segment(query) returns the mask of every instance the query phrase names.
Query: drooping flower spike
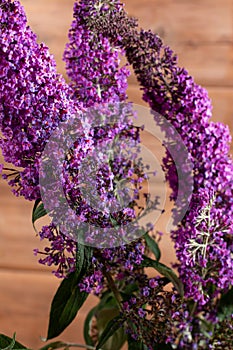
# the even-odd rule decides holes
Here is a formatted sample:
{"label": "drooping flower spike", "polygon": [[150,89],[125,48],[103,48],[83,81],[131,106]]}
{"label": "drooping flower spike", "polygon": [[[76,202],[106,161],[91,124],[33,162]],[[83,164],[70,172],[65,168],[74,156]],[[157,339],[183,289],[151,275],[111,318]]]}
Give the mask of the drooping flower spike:
{"label": "drooping flower spike", "polygon": [[15,187],[15,195],[23,195],[26,199],[33,200],[40,197],[39,188],[39,158],[51,133],[59,123],[67,119],[77,111],[71,98],[70,90],[63,77],[57,73],[55,60],[45,45],[37,43],[37,38],[28,25],[25,12],[19,1],[0,0],[0,15],[1,19],[0,30],[0,76],[1,80],[0,91],[0,115],[1,139],[1,148],[5,161],[24,169],[17,171],[13,171],[4,176],[8,178],[11,186]]}

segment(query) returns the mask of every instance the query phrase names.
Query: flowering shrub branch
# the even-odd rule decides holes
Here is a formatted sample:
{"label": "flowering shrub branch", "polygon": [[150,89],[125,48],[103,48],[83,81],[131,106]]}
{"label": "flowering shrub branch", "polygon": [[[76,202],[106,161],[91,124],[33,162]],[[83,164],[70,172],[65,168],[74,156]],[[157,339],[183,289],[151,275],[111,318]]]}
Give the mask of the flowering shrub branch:
{"label": "flowering shrub branch", "polygon": [[[99,303],[88,313],[84,327],[85,345],[56,342],[47,345],[40,350],[77,347],[100,350],[120,349],[127,340],[129,350],[180,349],[220,349],[232,346],[233,308],[232,295],[233,276],[232,203],[233,163],[229,153],[230,134],[227,126],[210,121],[212,105],[206,90],[197,85],[185,69],[179,67],[176,55],[152,32],[138,29],[137,21],[128,16],[119,0],[81,0],[74,5],[74,15],[64,56],[70,83],[66,82],[56,71],[56,65],[46,46],[38,43],[35,35],[27,25],[26,16],[19,0],[0,0],[1,25],[0,50],[0,117],[1,137],[0,144],[5,161],[14,167],[1,167],[4,177],[13,188],[13,192],[35,202],[32,217],[32,224],[45,215],[53,216],[51,222],[40,230],[39,237],[49,243],[43,251],[33,250],[41,256],[39,263],[55,267],[54,274],[63,279],[52,301],[47,339],[57,337],[74,319],[91,292],[99,297]],[[167,140],[163,168],[172,191],[171,200],[177,203],[172,215],[177,225],[170,234],[176,249],[178,277],[173,268],[160,263],[159,243],[153,236],[154,225],[140,226],[139,221],[145,213],[160,210],[159,197],[152,198],[142,184],[148,180],[148,166],[139,158],[142,127],[135,126],[131,117],[135,114],[131,104],[125,103],[127,95],[128,64],[132,66],[143,92],[143,98],[150,107],[156,123],[158,113],[164,118],[159,121],[161,129],[165,131]],[[6,349],[26,348],[1,334],[0,345]],[[191,170],[187,162],[192,162],[193,183],[184,180],[179,187],[179,173],[186,179]],[[174,146],[174,130],[178,131],[183,143]],[[182,163],[182,145],[188,150],[188,159]],[[188,199],[190,202],[185,214],[178,220]],[[149,277],[147,267],[155,269],[155,276]],[[182,164],[178,170],[173,154]],[[127,65],[121,65],[121,56],[126,57]],[[192,187],[191,199],[187,194]],[[93,159],[97,161],[97,172]]]}

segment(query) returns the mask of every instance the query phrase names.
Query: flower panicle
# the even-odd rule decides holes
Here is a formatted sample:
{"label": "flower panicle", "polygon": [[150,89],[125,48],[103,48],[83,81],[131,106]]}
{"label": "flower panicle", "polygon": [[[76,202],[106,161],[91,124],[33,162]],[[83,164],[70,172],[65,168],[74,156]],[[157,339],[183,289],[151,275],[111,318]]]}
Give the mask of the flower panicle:
{"label": "flower panicle", "polygon": [[77,112],[76,107],[70,97],[70,90],[62,76],[57,73],[55,60],[44,43],[38,45],[36,36],[27,24],[27,20],[25,12],[19,1],[3,0],[1,4],[0,13],[1,17],[0,54],[0,76],[1,80],[0,95],[0,118],[1,136],[0,145],[5,161],[11,163],[15,166],[24,168],[20,171],[20,175],[8,182],[14,189],[15,194],[22,195],[27,199],[32,200],[39,198],[39,159],[49,137],[58,124]]}

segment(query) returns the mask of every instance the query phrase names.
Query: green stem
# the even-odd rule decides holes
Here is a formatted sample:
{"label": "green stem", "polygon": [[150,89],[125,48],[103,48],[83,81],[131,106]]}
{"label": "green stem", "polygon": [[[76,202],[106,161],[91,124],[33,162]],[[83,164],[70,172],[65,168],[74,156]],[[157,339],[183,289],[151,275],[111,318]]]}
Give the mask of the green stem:
{"label": "green stem", "polygon": [[114,295],[117,302],[121,311],[123,311],[122,304],[122,298],[118,289],[117,288],[115,283],[110,273],[104,267],[103,272],[107,280],[109,286]]}
{"label": "green stem", "polygon": [[192,309],[190,313],[190,316],[193,317],[197,306],[197,302],[196,301],[193,305]]}
{"label": "green stem", "polygon": [[[89,345],[88,345],[73,343],[59,342],[59,344],[54,344],[56,346],[53,348],[53,342],[51,345],[52,346],[47,349],[61,349],[61,348],[68,349],[73,347],[74,348],[80,348],[90,350],[94,350],[97,348]],[[45,348],[42,348],[38,350],[42,350]],[[102,350],[101,348],[100,350]]]}
{"label": "green stem", "polygon": [[69,348],[72,347],[81,348],[91,350],[95,350],[96,348],[92,346],[80,344],[72,343],[66,343],[65,346]]}

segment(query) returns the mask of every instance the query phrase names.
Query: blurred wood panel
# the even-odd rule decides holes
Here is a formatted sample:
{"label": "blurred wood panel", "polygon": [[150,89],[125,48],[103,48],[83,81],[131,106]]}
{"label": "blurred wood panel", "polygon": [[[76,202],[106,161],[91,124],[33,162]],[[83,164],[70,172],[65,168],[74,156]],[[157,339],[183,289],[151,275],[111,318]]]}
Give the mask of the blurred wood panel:
{"label": "blurred wood panel", "polygon": [[[178,57],[178,63],[180,67],[184,67],[195,79],[195,82],[204,86],[226,86],[233,87],[233,44],[227,43],[221,43],[217,44],[213,43],[192,43],[194,42],[180,43],[175,41],[171,45],[172,50]],[[136,79],[131,69],[132,73],[129,78],[129,84],[136,84]]]}
{"label": "blurred wood panel", "polygon": [[[190,0],[142,0],[126,0],[125,2],[128,13],[140,19],[139,24],[145,28],[150,29],[159,34],[164,38],[164,42],[169,45],[179,57],[179,62],[181,66],[185,66],[194,77],[198,83],[205,85],[222,85],[233,86],[233,0],[196,0],[195,2]],[[27,13],[29,22],[33,29],[38,35],[38,40],[43,41],[49,46],[50,52],[54,54],[57,62],[59,72],[65,74],[64,64],[62,57],[65,45],[68,40],[68,31],[72,18],[72,7],[73,2],[70,0],[42,0],[38,1],[26,0],[22,0]],[[133,84],[136,80],[132,77],[128,80]]]}
{"label": "blurred wood panel", "polygon": [[37,34],[39,42],[43,42],[49,47],[51,55],[52,53],[56,59],[58,70],[59,72],[65,75],[65,65],[62,59],[63,54],[65,46],[68,40],[68,31],[70,27],[72,21],[73,15],[73,0],[41,0],[37,1],[33,0],[22,0],[21,2],[25,9],[27,16],[29,24],[34,32]]}
{"label": "blurred wood panel", "polygon": [[42,249],[44,245],[36,235],[31,222],[31,216],[33,204],[32,202],[25,201],[23,197],[16,198],[11,191],[11,189],[6,182],[1,179],[0,184],[1,193],[0,198],[0,206],[1,210],[0,215],[0,268],[22,270],[22,269],[35,270],[46,270],[45,267],[37,263],[38,258],[34,256],[33,251],[34,248]]}
{"label": "blurred wood panel", "polygon": [[[233,14],[233,4],[232,0],[198,0],[194,1],[188,0],[124,0],[125,8],[129,15],[138,18],[140,26],[158,33],[165,38],[168,43],[177,42],[210,42],[214,43],[223,42],[232,42],[233,28],[232,20]],[[38,1],[26,0],[20,0],[24,6],[27,13],[30,25],[42,36],[50,41],[67,35],[66,30],[68,30],[72,17],[73,0],[42,0]]]}
{"label": "blurred wood panel", "polygon": [[[179,63],[190,71],[197,82],[206,87],[213,102],[213,119],[228,124],[233,132],[233,29],[233,0],[125,0],[126,8],[129,14],[139,18],[139,25],[159,33],[167,44],[179,55]],[[49,269],[38,264],[32,252],[34,248],[44,246],[35,235],[31,222],[31,216],[32,204],[21,198],[15,198],[6,184],[1,180],[0,187],[0,331],[10,335],[16,330],[18,339],[33,349],[41,347],[40,336],[46,336],[50,303],[60,281],[52,276]],[[29,22],[33,29],[38,35],[38,41],[44,41],[54,55],[57,62],[59,72],[65,74],[64,64],[62,57],[72,19],[73,0],[21,0],[26,10]],[[70,341],[83,342],[82,332],[83,322],[88,309],[95,303],[95,298],[91,297],[81,311],[76,321],[58,338]],[[169,262],[174,261],[174,251],[171,246],[168,232],[162,241],[163,255],[163,261]],[[130,76],[129,96],[135,103],[143,104],[140,98],[141,92],[135,84],[135,78]],[[158,221],[158,228],[165,231],[170,208],[168,207],[166,214]]]}
{"label": "blurred wood panel", "polygon": [[[233,88],[223,87],[207,87],[208,93],[213,105],[213,111],[212,109],[213,116],[212,120],[221,122],[228,125],[233,135]],[[134,84],[130,84],[128,88],[128,96],[129,100],[135,103],[139,103],[139,100],[141,105],[148,106],[146,102],[143,101],[141,97],[142,95],[142,91],[139,86]]]}
{"label": "blurred wood panel", "polygon": [[[15,330],[16,332],[17,340],[34,350],[45,345],[41,340],[41,337],[45,338],[47,333],[48,320],[50,308],[50,304],[58,286],[60,281],[56,278],[52,278],[49,273],[43,273],[11,271],[1,269],[0,274],[1,285],[0,292],[0,332],[12,336]],[[69,342],[74,342],[84,344],[83,333],[83,323],[88,310],[96,304],[97,298],[91,295],[88,299],[88,303],[81,308],[78,315],[68,329],[59,337],[53,340],[63,340]]]}
{"label": "blurred wood panel", "polygon": [[233,16],[233,4],[232,0],[197,0],[193,1],[189,0],[126,0],[125,2],[128,13],[133,16],[139,19],[139,25],[146,29],[150,29],[154,32],[158,33],[165,39],[168,44],[179,42],[184,42],[205,43],[210,42],[215,43],[225,41],[232,42],[233,28],[232,22]]}

